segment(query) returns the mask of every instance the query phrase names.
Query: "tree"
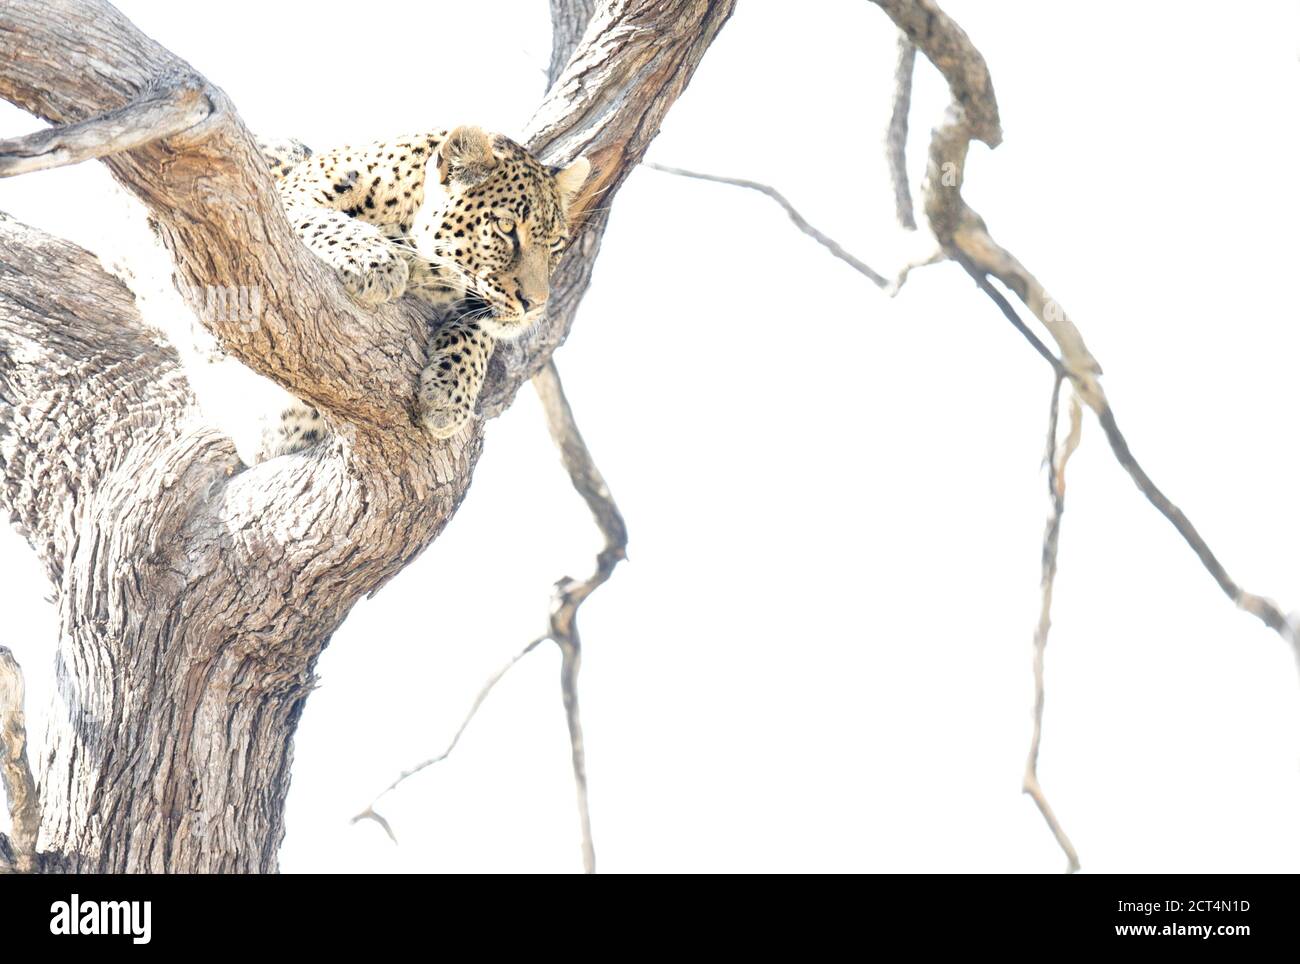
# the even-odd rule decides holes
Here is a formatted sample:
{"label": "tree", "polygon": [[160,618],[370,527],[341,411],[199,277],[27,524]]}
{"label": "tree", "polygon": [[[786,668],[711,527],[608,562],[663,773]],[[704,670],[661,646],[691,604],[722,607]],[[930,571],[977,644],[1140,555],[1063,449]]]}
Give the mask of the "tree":
{"label": "tree", "polygon": [[[1,219],[0,316],[4,501],[55,585],[63,624],[58,657],[72,713],[56,725],[40,779],[39,858],[29,821],[6,847],[24,867],[96,872],[181,871],[259,872],[275,870],[296,722],[311,688],[313,663],[356,601],[382,586],[435,540],[462,500],[482,446],[481,426],[441,444],[414,427],[409,414],[428,320],[413,303],[364,310],[292,236],[251,135],[219,89],[104,3],[17,1],[0,10],[0,95],[57,127],[0,145],[0,173],[14,174],[98,157],[147,206],[176,265],[176,286],[227,352],[326,412],[337,436],[310,461],[244,467],[227,439],[193,419],[194,403],[174,351],[141,322],[128,289],[82,249],[7,218]],[[576,209],[585,229],[556,276],[547,323],[495,359],[480,409],[488,419],[506,409],[523,382],[537,375],[562,400],[548,358],[567,332],[591,273],[610,201],[733,9],[731,0],[590,4],[556,1],[556,79],[528,129],[528,147],[551,161],[586,153],[597,169]],[[207,293],[231,289],[259,291],[264,311],[258,324],[207,309]]]}
{"label": "tree", "polygon": [[[0,87],[7,98],[64,126],[0,146],[0,174],[99,157],[151,207],[177,264],[179,288],[202,313],[206,291],[245,288],[276,294],[261,325],[208,314],[203,319],[229,352],[328,411],[340,436],[309,465],[242,467],[219,434],[183,422],[193,405],[172,352],[141,325],[124,290],[77,248],[10,221],[0,221],[7,254],[0,265],[1,443],[7,502],[58,587],[64,630],[59,656],[74,714],[57,732],[37,808],[19,714],[21,679],[10,661],[0,659],[0,736],[15,831],[0,853],[21,869],[273,869],[290,754],[288,746],[320,650],[359,596],[380,586],[434,539],[463,497],[482,440],[478,432],[441,446],[408,426],[406,407],[425,320],[409,305],[362,313],[288,238],[246,133],[220,93],[105,7],[67,12],[57,27],[30,4],[5,9]],[[996,148],[1002,129],[990,71],[969,37],[933,0],[875,0],[901,35],[889,148],[900,224],[915,226],[903,160],[913,63],[918,49],[942,73],[951,108],[930,141],[923,213],[938,250],[922,263],[949,261],[962,268],[1052,371],[1046,452],[1049,511],[1042,542],[1041,606],[1034,640],[1034,730],[1023,783],[1075,870],[1079,859],[1038,780],[1044,674],[1067,467],[1091,410],[1116,460],[1230,600],[1300,653],[1295,617],[1234,581],[1196,528],[1141,467],[1124,436],[1080,328],[965,200],[966,155],[973,139]],[[531,126],[531,147],[558,161],[585,150],[602,173],[585,198],[587,233],[561,270],[551,319],[526,342],[498,351],[482,408],[488,418],[507,408],[524,379],[534,379],[573,481],[588,502],[607,541],[591,579],[560,583],[545,639],[558,642],[580,800],[585,780],[576,702],[577,606],[610,575],[627,539],[621,519],[580,437],[548,355],[566,334],[590,273],[610,199],[731,9],[731,3],[608,3],[582,33],[595,4],[553,0],[556,43],[550,73],[559,79]],[[798,226],[882,289],[897,291],[913,264],[890,280],[815,228],[773,187],[724,175],[670,172],[755,189],[780,202]],[[91,63],[95,70],[61,78],[49,65]],[[367,353],[353,342],[364,328]]]}

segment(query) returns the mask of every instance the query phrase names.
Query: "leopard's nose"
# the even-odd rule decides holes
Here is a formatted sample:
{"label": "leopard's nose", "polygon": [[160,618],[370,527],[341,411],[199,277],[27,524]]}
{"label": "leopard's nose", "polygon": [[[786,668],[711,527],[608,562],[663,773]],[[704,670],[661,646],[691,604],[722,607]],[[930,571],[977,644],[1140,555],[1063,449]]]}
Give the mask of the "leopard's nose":
{"label": "leopard's nose", "polygon": [[522,289],[517,289],[515,295],[521,307],[522,313],[526,314],[532,309],[541,307],[546,301],[545,297],[530,299],[524,295]]}

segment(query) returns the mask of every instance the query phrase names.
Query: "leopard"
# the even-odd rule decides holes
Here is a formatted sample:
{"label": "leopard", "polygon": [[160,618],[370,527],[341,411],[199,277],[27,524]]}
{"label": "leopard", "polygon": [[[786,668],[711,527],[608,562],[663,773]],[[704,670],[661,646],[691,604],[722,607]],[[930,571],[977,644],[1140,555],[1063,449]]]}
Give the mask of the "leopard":
{"label": "leopard", "polygon": [[[495,343],[519,338],[544,316],[550,293],[550,280],[576,229],[571,212],[593,169],[584,156],[562,166],[545,164],[509,137],[470,124],[315,153],[297,140],[258,141],[287,217],[301,243],[332,268],[350,295],[364,305],[380,305],[408,295],[440,309],[456,306],[432,332],[416,395],[416,418],[437,439],[453,438],[472,420]],[[287,406],[263,442],[263,459],[295,453],[315,445],[328,434],[321,412],[303,402]]]}

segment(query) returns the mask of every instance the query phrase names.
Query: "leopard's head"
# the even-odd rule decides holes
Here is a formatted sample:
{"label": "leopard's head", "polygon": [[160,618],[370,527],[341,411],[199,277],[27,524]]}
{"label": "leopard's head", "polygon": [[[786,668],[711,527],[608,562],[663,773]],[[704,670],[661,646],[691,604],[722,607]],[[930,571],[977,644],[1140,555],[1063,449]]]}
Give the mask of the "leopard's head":
{"label": "leopard's head", "polygon": [[590,163],[582,156],[565,167],[546,166],[509,138],[464,125],[445,134],[429,163],[424,202],[411,229],[417,254],[430,263],[447,286],[481,303],[480,323],[489,334],[502,339],[516,338],[543,314],[550,292],[550,277],[571,238],[570,207],[590,174]]}

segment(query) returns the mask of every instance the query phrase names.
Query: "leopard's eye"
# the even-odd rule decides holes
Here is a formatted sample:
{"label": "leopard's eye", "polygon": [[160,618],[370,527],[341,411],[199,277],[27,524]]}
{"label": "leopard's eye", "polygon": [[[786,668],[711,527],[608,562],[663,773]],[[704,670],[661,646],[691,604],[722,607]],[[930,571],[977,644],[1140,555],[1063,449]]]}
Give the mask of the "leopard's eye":
{"label": "leopard's eye", "polygon": [[502,234],[509,235],[515,231],[516,227],[516,223],[513,219],[507,218],[499,218],[495,220],[495,226]]}

